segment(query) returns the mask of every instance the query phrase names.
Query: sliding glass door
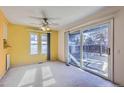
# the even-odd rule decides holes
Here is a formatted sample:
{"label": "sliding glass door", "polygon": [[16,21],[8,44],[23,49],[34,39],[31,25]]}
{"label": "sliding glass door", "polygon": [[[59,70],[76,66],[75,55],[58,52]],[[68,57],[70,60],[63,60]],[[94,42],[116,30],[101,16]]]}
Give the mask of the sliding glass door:
{"label": "sliding glass door", "polygon": [[98,75],[102,76],[110,80],[112,80],[113,66],[113,34],[112,25],[112,21],[111,21],[100,24],[89,26],[85,28],[84,28],[78,32],[72,32],[65,35],[69,38],[67,38],[67,50],[66,55],[67,53],[68,63],[69,63],[84,69],[94,73]]}
{"label": "sliding glass door", "polygon": [[75,32],[73,33],[69,33],[68,36],[69,34],[68,41],[68,46],[69,50],[68,48],[69,55],[68,53],[69,57],[69,63],[76,66],[80,66],[80,32]]}
{"label": "sliding glass door", "polygon": [[108,65],[109,61],[108,63],[109,60],[108,59],[110,50],[109,49],[109,37],[108,39],[109,33],[109,24],[105,24],[97,26],[84,30],[82,33],[83,39],[82,41],[83,53],[82,52],[83,56],[83,66],[84,68],[93,72],[97,73],[106,77],[108,77]]}

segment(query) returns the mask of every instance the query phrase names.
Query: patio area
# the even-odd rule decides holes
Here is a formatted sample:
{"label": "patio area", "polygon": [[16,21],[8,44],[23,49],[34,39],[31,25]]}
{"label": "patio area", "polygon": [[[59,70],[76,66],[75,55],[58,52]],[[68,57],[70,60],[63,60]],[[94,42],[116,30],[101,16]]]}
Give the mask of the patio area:
{"label": "patio area", "polygon": [[[105,54],[100,55],[99,53],[93,53],[83,52],[83,59],[82,63],[83,61],[83,66],[86,68],[95,72],[103,75],[107,77],[108,75],[108,56]],[[70,57],[72,64],[79,66],[80,66],[80,54],[78,53],[74,53],[76,54],[70,54]]]}

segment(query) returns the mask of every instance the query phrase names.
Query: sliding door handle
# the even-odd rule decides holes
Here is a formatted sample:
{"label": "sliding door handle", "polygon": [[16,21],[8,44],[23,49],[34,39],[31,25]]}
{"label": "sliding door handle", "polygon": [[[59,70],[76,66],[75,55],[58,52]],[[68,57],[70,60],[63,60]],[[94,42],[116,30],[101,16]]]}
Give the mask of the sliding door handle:
{"label": "sliding door handle", "polygon": [[108,55],[112,54],[111,53],[110,54],[111,50],[109,47],[107,50]]}

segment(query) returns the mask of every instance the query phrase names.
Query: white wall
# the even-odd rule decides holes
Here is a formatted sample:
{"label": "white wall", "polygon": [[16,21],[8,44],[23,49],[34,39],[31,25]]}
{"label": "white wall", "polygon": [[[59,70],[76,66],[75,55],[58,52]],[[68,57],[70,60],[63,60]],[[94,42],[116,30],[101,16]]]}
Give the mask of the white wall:
{"label": "white wall", "polygon": [[116,82],[124,86],[124,71],[123,73],[124,69],[124,9],[123,7],[117,15],[116,15],[114,23],[114,30],[115,28],[114,33],[115,35],[113,36],[115,37],[114,40],[115,41],[114,44],[115,42],[114,47],[115,45],[114,52],[114,78],[115,82]]}
{"label": "white wall", "polygon": [[[115,83],[117,83],[123,86],[124,86],[124,71],[123,73],[124,69],[124,7],[112,7],[109,9],[101,11],[101,15],[100,13],[96,14],[90,18],[89,16],[88,21],[83,21],[82,19],[82,24],[85,24],[91,21],[94,21],[104,17],[107,17],[111,15],[114,15],[114,79]],[[58,52],[59,56],[59,60],[64,61],[65,61],[65,57],[64,59],[65,56],[64,52],[66,49],[64,51],[64,31],[60,31],[59,34],[59,54]],[[119,10],[117,13],[118,8]],[[109,12],[106,12],[107,11]]]}

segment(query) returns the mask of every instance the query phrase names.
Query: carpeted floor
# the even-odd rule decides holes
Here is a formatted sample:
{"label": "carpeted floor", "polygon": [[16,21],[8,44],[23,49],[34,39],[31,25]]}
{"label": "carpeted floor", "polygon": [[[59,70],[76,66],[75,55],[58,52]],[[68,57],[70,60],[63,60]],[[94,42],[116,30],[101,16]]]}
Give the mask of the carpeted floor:
{"label": "carpeted floor", "polygon": [[78,68],[73,66],[67,66],[63,63],[59,62],[45,62],[47,63],[37,64],[36,64],[24,66],[13,68],[10,69],[7,73],[0,81],[0,86],[3,87],[109,87],[116,86],[110,82],[90,73],[89,73]]}

